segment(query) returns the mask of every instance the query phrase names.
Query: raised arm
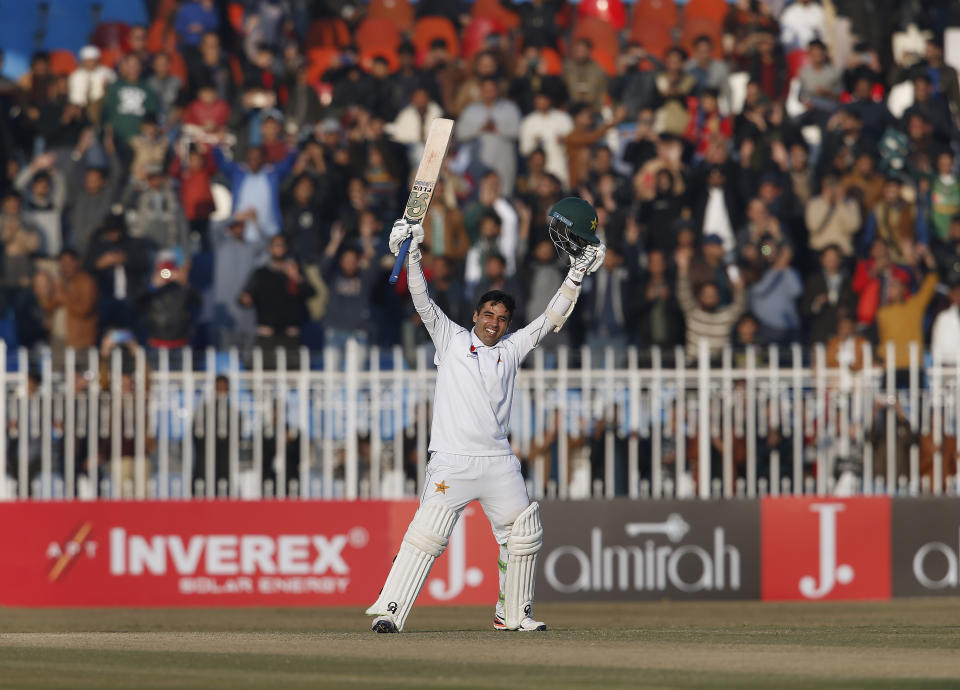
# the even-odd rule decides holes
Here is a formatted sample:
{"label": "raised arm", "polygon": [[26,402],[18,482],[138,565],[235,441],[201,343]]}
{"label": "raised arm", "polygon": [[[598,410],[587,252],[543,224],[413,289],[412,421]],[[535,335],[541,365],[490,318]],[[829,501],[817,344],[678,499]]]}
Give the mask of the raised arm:
{"label": "raised arm", "polygon": [[407,284],[415,308],[435,345],[438,358],[442,357],[453,335],[463,329],[452,321],[436,304],[429,296],[426,281],[421,268],[421,252],[419,247],[424,237],[423,227],[419,224],[409,224],[401,218],[394,223],[389,240],[390,251],[397,256],[400,246],[409,235],[413,236],[407,256]]}
{"label": "raised arm", "polygon": [[548,304],[546,310],[539,317],[517,332],[515,337],[520,351],[519,355],[521,360],[533,349],[538,346],[550,331],[559,332],[571,314],[579,297],[585,275],[595,272],[604,263],[606,247],[602,244],[587,246],[578,258],[571,257],[571,265],[567,275],[557,292]]}

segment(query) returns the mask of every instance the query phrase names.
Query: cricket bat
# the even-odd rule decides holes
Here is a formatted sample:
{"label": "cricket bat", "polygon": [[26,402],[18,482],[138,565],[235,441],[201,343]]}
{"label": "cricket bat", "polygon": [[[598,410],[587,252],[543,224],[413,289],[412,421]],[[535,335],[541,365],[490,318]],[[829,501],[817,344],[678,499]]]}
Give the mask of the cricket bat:
{"label": "cricket bat", "polygon": [[[404,219],[413,224],[421,223],[429,207],[447,150],[454,122],[450,119],[436,118],[430,125],[423,153],[403,215]],[[395,285],[403,268],[412,238],[408,238],[401,244],[389,282]]]}

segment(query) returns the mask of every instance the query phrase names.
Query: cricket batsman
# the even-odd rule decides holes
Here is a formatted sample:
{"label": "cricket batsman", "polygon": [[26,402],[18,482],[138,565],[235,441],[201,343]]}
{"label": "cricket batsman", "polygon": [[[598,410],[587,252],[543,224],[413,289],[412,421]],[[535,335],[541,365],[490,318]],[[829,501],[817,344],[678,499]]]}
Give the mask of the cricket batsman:
{"label": "cricket batsman", "polygon": [[407,280],[413,303],[435,345],[437,374],[428,464],[420,505],[410,524],[377,601],[365,613],[375,617],[371,629],[379,633],[400,632],[436,559],[443,553],[461,511],[473,500],[479,500],[499,545],[499,595],[494,618],[495,630],[544,631],[547,625],[532,618],[537,557],[542,545],[542,528],[538,503],[529,501],[518,458],[512,452],[508,437],[516,373],[530,351],[538,346],[549,330],[559,331],[574,309],[585,275],[595,272],[603,264],[606,249],[596,234],[598,216],[591,204],[573,196],[556,203],[548,213],[548,232],[554,244],[571,258],[568,274],[543,314],[520,330],[507,334],[515,307],[515,298],[501,291],[489,291],[478,299],[471,330],[452,322],[429,297],[420,262],[424,229],[401,218],[392,227],[388,248],[397,256],[404,241],[412,236],[408,255]]}

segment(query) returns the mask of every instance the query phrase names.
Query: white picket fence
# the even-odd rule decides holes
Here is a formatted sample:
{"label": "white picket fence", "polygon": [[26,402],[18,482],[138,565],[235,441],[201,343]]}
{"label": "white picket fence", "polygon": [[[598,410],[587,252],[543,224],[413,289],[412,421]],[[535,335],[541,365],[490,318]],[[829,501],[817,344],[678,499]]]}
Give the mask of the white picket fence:
{"label": "white picket fence", "polygon": [[[634,498],[855,494],[958,494],[960,471],[945,468],[945,456],[956,457],[960,436],[960,368],[923,361],[919,347],[910,348],[909,386],[898,391],[891,349],[881,366],[865,348],[863,369],[827,368],[823,347],[811,351],[812,367],[805,366],[802,348],[748,350],[735,367],[733,350],[724,351],[721,366],[712,366],[704,343],[696,360],[688,363],[678,349],[675,365],[664,368],[659,350],[649,352],[650,366],[639,367],[637,350],[603,352],[601,363],[583,348],[578,369],[569,368],[570,350],[535,351],[517,379],[511,438],[517,456],[530,460],[528,485],[532,496],[563,499],[624,494]],[[0,500],[159,498],[395,498],[419,494],[425,471],[435,371],[429,351],[419,348],[414,367],[407,367],[399,347],[386,354],[349,343],[344,352],[324,351],[324,369],[309,369],[309,353],[301,349],[298,369],[288,369],[281,350],[274,370],[266,370],[259,350],[245,369],[238,353],[203,352],[203,367],[195,371],[190,350],[179,353],[183,366],[170,368],[171,353],[160,351],[158,366],[150,369],[142,349],[132,353],[132,369],[126,372],[119,349],[101,362],[97,352],[66,352],[63,366],[55,369],[50,351],[43,352],[31,378],[27,352],[18,351],[16,369],[0,371]],[[590,479],[591,452],[593,467],[601,467],[602,479]],[[8,361],[5,345],[0,341],[0,362]],[[694,462],[692,454],[714,462]],[[921,445],[927,449],[921,469]]]}

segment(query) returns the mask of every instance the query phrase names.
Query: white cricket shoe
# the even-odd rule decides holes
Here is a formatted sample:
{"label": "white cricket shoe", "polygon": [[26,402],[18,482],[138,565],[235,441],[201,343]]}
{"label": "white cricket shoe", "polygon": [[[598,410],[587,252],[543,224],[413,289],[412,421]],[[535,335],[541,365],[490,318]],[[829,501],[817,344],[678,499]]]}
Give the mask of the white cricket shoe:
{"label": "white cricket shoe", "polygon": [[374,619],[371,628],[375,633],[399,633],[399,630],[391,615],[380,615]]}
{"label": "white cricket shoe", "polygon": [[[537,621],[528,616],[521,621],[520,626],[516,631],[524,632],[543,631],[547,631],[546,623]],[[505,631],[509,630],[506,625],[503,617],[498,612],[495,616],[493,626],[495,630],[501,631]]]}

